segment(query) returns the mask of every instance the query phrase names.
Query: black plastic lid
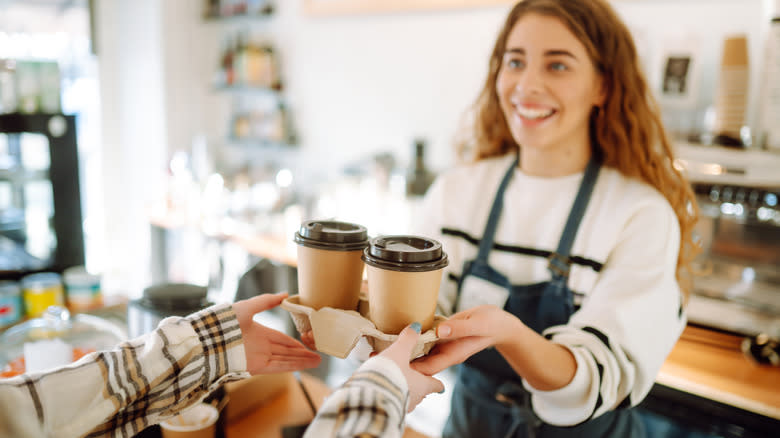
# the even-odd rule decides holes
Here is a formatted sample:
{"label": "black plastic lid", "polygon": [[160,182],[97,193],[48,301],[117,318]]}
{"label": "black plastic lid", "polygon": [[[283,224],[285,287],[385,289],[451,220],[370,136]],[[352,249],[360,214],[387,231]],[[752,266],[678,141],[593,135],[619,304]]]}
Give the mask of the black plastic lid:
{"label": "black plastic lid", "polygon": [[448,256],[442,249],[441,243],[432,239],[418,236],[397,235],[393,236],[380,236],[370,240],[369,247],[364,250],[362,258],[368,265],[390,270],[409,272],[420,272],[437,270],[448,266]]}
{"label": "black plastic lid", "polygon": [[208,288],[204,286],[200,286],[183,283],[172,283],[151,286],[145,289],[141,300],[141,304],[149,308],[159,311],[174,311],[183,312],[186,314],[200,310],[211,305],[207,298]]}
{"label": "black plastic lid", "polygon": [[320,220],[310,220],[302,223],[298,232],[295,233],[294,241],[303,246],[326,250],[347,251],[361,250],[368,245],[368,237],[367,230],[364,226],[356,224],[344,222]]}

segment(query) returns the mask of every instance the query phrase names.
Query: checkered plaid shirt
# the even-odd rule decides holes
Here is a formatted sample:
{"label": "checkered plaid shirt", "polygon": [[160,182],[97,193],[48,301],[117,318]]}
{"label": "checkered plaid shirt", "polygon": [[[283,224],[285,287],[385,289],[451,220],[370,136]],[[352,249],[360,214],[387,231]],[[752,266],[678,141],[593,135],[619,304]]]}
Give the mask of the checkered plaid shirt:
{"label": "checkered plaid shirt", "polygon": [[304,438],[318,438],[322,437],[341,438],[378,438],[400,438],[403,434],[403,426],[408,400],[408,388],[407,383],[399,367],[392,361],[380,356],[375,356],[364,363],[351,377],[346,383],[330,395],[305,433]]}
{"label": "checkered plaid shirt", "polygon": [[70,365],[50,373],[31,373],[7,379],[0,379],[0,437],[131,437],[151,424],[155,424],[183,409],[200,401],[224,382],[250,376],[246,371],[246,361],[239,325],[231,306],[226,304],[211,307],[187,317],[169,317],[162,321],[158,329],[144,336],[122,343],[112,350],[93,353]]}
{"label": "checkered plaid shirt", "polygon": [[[0,380],[0,438],[72,437],[132,437],[149,425],[155,424],[200,401],[223,383],[247,377],[245,355],[238,321],[230,305],[223,304],[211,307],[187,317],[171,317],[164,319],[153,333],[120,344],[113,350],[96,352],[54,372],[28,374]],[[401,437],[408,396],[407,384],[399,368],[390,360],[377,356],[364,363],[345,384],[329,397],[306,432],[306,438],[335,437]]]}

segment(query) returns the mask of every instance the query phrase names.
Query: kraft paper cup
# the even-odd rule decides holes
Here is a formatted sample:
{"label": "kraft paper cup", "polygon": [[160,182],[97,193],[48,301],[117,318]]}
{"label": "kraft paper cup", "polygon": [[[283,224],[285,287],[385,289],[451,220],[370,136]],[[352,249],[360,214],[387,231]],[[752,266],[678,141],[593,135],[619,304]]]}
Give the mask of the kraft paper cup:
{"label": "kraft paper cup", "polygon": [[201,403],[191,407],[175,416],[160,423],[161,432],[163,438],[214,438],[216,435],[216,423],[219,416],[219,411],[213,406],[205,403]]}
{"label": "kraft paper cup", "polygon": [[361,225],[344,222],[316,220],[310,220],[302,224],[294,239],[297,244],[297,270],[299,295],[301,304],[318,310],[324,307],[348,310],[356,310],[358,303],[364,268],[362,257],[363,250],[368,244],[367,229]]}
{"label": "kraft paper cup", "polygon": [[381,236],[372,240],[363,253],[363,259],[366,264],[368,283],[369,318],[381,332],[397,335],[405,327],[414,322],[420,322],[423,332],[432,329],[443,270],[448,264],[448,259],[439,241],[419,236]]}

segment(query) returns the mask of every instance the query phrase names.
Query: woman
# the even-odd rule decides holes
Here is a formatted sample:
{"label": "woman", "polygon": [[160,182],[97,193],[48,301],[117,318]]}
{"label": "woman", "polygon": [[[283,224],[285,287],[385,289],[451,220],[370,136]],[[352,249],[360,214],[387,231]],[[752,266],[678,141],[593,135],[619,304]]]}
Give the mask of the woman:
{"label": "woman", "polygon": [[438,336],[444,340],[432,354],[412,365],[428,376],[462,361],[444,437],[547,435],[568,432],[575,436],[594,436],[624,420],[604,413],[638,404],[648,394],[657,373],[685,326],[686,273],[695,248],[690,235],[697,213],[693,194],[684,177],[673,166],[672,149],[660,120],[659,112],[643,77],[630,32],[605,0],[524,0],[511,9],[492,52],[487,80],[475,106],[474,137],[470,143],[476,162],[450,171],[435,182],[427,195],[423,234],[440,238],[451,260],[440,293],[440,312],[452,317],[438,327]]}

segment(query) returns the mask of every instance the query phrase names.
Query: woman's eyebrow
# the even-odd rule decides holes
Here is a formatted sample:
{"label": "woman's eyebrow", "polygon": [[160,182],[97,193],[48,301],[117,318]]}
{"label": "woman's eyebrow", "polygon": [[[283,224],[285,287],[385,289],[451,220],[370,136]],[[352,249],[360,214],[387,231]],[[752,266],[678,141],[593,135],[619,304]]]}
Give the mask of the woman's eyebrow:
{"label": "woman's eyebrow", "polygon": [[[579,60],[574,54],[567,50],[563,49],[551,49],[544,52],[544,56],[566,56],[578,61]],[[505,54],[516,54],[525,55],[525,49],[521,48],[508,48],[505,52]]]}
{"label": "woman's eyebrow", "polygon": [[575,60],[579,59],[572,53],[566,50],[562,49],[552,49],[554,50],[549,50],[544,53],[545,56],[566,56],[571,58]]}

